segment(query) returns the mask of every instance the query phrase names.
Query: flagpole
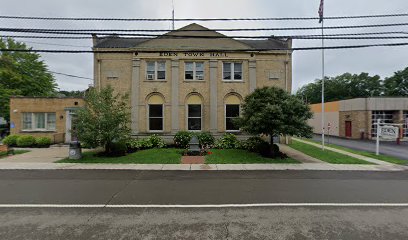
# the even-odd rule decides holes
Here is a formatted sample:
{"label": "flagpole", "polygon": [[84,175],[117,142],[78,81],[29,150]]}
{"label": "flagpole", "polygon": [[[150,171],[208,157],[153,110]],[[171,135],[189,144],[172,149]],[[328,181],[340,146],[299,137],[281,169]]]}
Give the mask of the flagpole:
{"label": "flagpole", "polygon": [[324,86],[325,78],[325,66],[324,61],[325,63],[324,56],[324,19],[322,16],[321,26],[322,44],[322,92],[321,96],[322,108],[321,124],[322,130],[322,150],[325,150],[325,132],[324,134],[325,126],[325,100],[324,96],[325,84]]}

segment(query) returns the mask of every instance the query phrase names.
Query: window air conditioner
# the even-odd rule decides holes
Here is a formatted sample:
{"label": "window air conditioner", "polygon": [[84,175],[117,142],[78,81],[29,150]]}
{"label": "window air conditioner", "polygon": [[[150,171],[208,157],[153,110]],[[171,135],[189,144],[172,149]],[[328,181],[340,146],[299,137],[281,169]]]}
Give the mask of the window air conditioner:
{"label": "window air conditioner", "polygon": [[197,75],[196,78],[197,76],[197,80],[203,80],[204,79],[203,75]]}
{"label": "window air conditioner", "polygon": [[154,80],[154,74],[147,74],[147,80]]}

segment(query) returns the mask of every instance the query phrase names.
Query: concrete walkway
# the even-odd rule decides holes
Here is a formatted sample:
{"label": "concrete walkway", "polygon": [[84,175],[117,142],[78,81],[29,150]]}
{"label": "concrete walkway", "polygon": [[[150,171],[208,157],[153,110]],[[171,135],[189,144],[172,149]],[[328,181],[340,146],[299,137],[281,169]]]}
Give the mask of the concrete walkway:
{"label": "concrete walkway", "polygon": [[[392,166],[397,165],[392,163],[391,163],[368,157],[356,154],[342,150],[326,146],[325,149],[335,152],[339,153],[352,157],[359,159],[376,164],[381,165],[388,166]],[[321,147],[321,145],[316,143],[314,143],[296,138],[293,138],[293,140],[297,141],[314,146],[319,147]]]}
{"label": "concrete walkway", "polygon": [[52,163],[56,161],[68,157],[68,152],[69,146],[52,146],[49,148],[13,148],[16,150],[26,150],[31,151],[23,154],[18,154],[4,158],[0,158],[0,164],[3,163]]}
{"label": "concrete walkway", "polygon": [[301,152],[290,147],[286,145],[280,144],[278,144],[280,151],[284,153],[289,157],[297,160],[303,163],[315,163],[328,164],[328,163],[312,157]]}

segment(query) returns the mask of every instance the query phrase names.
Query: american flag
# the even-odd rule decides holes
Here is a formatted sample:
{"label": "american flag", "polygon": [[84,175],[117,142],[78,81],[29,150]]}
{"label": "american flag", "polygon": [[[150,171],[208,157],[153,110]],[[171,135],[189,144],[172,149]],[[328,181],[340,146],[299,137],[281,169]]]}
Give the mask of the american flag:
{"label": "american flag", "polygon": [[319,16],[319,22],[320,24],[323,20],[323,14],[324,4],[324,0],[321,0],[318,12]]}

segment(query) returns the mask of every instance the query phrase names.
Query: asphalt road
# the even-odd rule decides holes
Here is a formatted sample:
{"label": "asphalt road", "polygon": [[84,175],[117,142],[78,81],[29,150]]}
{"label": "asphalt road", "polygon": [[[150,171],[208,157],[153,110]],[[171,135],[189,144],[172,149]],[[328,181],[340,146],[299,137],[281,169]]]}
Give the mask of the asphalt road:
{"label": "asphalt road", "polygon": [[[330,137],[325,137],[326,142],[337,145],[345,147],[352,149],[370,152],[375,152],[376,148],[376,142],[371,140],[354,140],[335,137],[329,136]],[[408,142],[401,142],[399,146],[395,141],[380,141],[380,153],[386,155],[393,156],[398,158],[407,160],[408,165]],[[321,140],[321,135],[314,135],[313,140],[320,142]]]}
{"label": "asphalt road", "polygon": [[[215,204],[292,203],[408,203],[408,172],[354,172],[322,171],[222,171],[213,172],[159,171],[54,170],[0,170],[0,204],[85,204],[78,207],[65,208],[49,207],[0,207],[0,239],[297,239],[408,239],[408,207],[386,206],[318,206],[230,207],[151,208],[147,207],[138,208],[130,207],[111,208],[106,206],[122,204]],[[102,204],[102,207],[87,208],[88,204]]]}

